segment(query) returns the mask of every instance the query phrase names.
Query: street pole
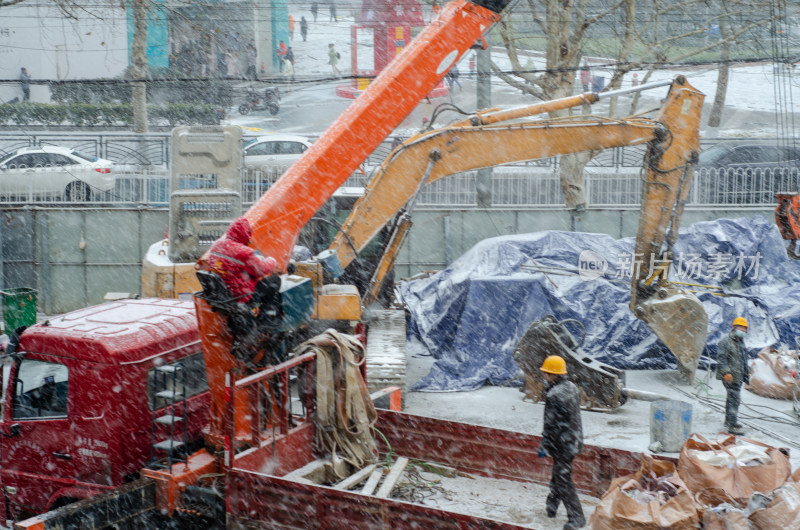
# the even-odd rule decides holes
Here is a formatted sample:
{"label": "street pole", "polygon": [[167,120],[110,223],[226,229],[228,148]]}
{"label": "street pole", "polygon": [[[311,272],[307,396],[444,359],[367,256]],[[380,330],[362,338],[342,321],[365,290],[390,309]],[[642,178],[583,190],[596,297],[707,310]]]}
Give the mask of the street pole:
{"label": "street pole", "polygon": [[[480,48],[476,52],[477,86],[476,93],[478,110],[486,109],[491,107],[491,57],[489,49]],[[477,197],[477,207],[488,208],[492,206],[492,168],[484,168],[477,171],[476,193]]]}

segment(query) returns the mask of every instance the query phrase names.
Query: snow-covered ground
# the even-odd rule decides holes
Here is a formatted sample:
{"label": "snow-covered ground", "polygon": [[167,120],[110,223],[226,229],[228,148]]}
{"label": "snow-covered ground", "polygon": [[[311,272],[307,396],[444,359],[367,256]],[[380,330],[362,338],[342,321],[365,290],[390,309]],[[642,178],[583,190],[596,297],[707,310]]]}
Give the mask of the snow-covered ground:
{"label": "snow-covered ground", "polygon": [[[409,392],[406,397],[405,410],[413,414],[538,435],[542,432],[543,404],[526,401],[519,388],[510,387],[485,386],[476,391],[443,393]],[[723,429],[724,413],[711,406],[724,407],[725,392],[721,382],[715,379],[714,374],[698,370],[695,385],[681,383],[675,371],[659,370],[655,371],[626,371],[626,386],[632,389],[660,394],[672,399],[692,404],[692,431],[714,440]],[[651,442],[650,435],[651,402],[631,400],[613,412],[582,412],[585,443],[646,453]],[[766,398],[742,389],[742,405],[740,409],[740,421],[746,425],[746,436],[779,447],[790,448],[793,469],[800,466],[800,420],[793,414],[791,402]],[[411,385],[426,374],[433,362],[422,344],[410,341],[408,348],[407,386]],[[676,457],[678,453],[663,453]]]}

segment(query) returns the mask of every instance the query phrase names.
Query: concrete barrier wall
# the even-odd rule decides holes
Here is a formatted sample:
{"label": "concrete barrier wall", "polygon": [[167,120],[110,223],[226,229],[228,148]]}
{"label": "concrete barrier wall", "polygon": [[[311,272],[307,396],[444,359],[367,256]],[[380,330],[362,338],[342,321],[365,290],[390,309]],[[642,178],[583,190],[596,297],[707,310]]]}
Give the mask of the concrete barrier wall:
{"label": "concrete barrier wall", "polygon": [[[38,310],[46,314],[57,314],[102,302],[107,292],[141,293],[141,262],[149,246],[163,238],[168,224],[168,211],[164,209],[138,208],[61,208],[19,207],[1,209],[3,221],[0,225],[0,271],[2,288],[32,287],[38,290]],[[418,209],[413,216],[414,226],[397,262],[396,278],[408,277],[423,271],[444,268],[482,239],[503,235],[548,230],[569,230],[572,222],[569,212],[563,209],[518,210],[504,209],[426,209]],[[638,209],[592,209],[582,215],[579,222],[582,230],[608,234],[614,237],[634,236],[638,225]],[[773,209],[742,208],[733,210],[689,209],[684,213],[683,227],[698,221],[759,215],[773,216]]]}

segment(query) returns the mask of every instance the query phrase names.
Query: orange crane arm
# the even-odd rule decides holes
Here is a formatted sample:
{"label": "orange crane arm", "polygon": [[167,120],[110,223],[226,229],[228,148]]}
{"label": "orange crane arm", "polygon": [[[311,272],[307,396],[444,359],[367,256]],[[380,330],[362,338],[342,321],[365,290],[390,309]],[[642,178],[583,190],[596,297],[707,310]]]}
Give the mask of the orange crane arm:
{"label": "orange crane arm", "polygon": [[[448,71],[500,17],[510,0],[451,0],[434,20],[386,68],[284,175],[244,214],[253,229],[251,244],[263,253],[276,259],[280,270],[285,270],[300,230],[366,158],[441,80]],[[209,445],[221,448],[228,433],[224,424],[228,402],[226,396],[226,379],[233,373],[243,374],[243,366],[231,353],[233,338],[226,328],[224,317],[213,311],[207,303],[196,297],[195,302],[211,398],[211,422],[206,440]],[[207,268],[207,256],[203,255],[195,266],[199,269]],[[236,425],[236,432],[247,432],[249,425]]]}
{"label": "orange crane arm", "polygon": [[370,85],[304,154],[245,214],[253,229],[253,245],[264,254],[274,257],[281,268],[285,268],[300,230],[364,160],[438,83],[446,73],[499,17],[509,0],[486,1],[451,0],[441,12]]}

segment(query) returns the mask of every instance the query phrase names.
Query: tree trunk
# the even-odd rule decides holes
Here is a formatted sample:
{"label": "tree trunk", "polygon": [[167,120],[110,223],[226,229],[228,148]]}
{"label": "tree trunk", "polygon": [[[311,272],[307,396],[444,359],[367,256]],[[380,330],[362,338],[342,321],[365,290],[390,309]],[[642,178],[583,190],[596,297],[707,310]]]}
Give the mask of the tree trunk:
{"label": "tree trunk", "polygon": [[132,7],[134,22],[134,33],[131,52],[132,74],[133,81],[132,86],[132,99],[134,126],[134,133],[146,133],[148,129],[146,90],[146,70],[147,64],[146,45],[147,39],[146,0],[132,0]]}
{"label": "tree trunk", "polygon": [[590,152],[582,152],[563,156],[562,155],[559,175],[561,187],[564,195],[566,208],[570,210],[584,209],[586,202],[583,171],[586,165],[591,159],[594,154]]}
{"label": "tree trunk", "polygon": [[[623,65],[618,67],[609,84],[609,90],[615,90],[622,87],[623,76],[629,71],[624,65],[629,64],[630,60],[630,56],[636,34],[635,21],[636,23],[636,0],[625,0],[625,33],[622,40],[620,52],[617,59],[619,65]],[[618,97],[612,97],[609,102],[609,117],[614,118],[619,117]]]}
{"label": "tree trunk", "polygon": [[711,127],[719,127],[721,122],[726,96],[729,77],[729,69],[731,41],[729,37],[728,6],[726,0],[722,0],[721,5],[721,12],[719,22],[720,37],[722,40],[722,46],[720,52],[721,57],[720,66],[718,72],[718,79],[715,96],[709,118],[708,125]]}

